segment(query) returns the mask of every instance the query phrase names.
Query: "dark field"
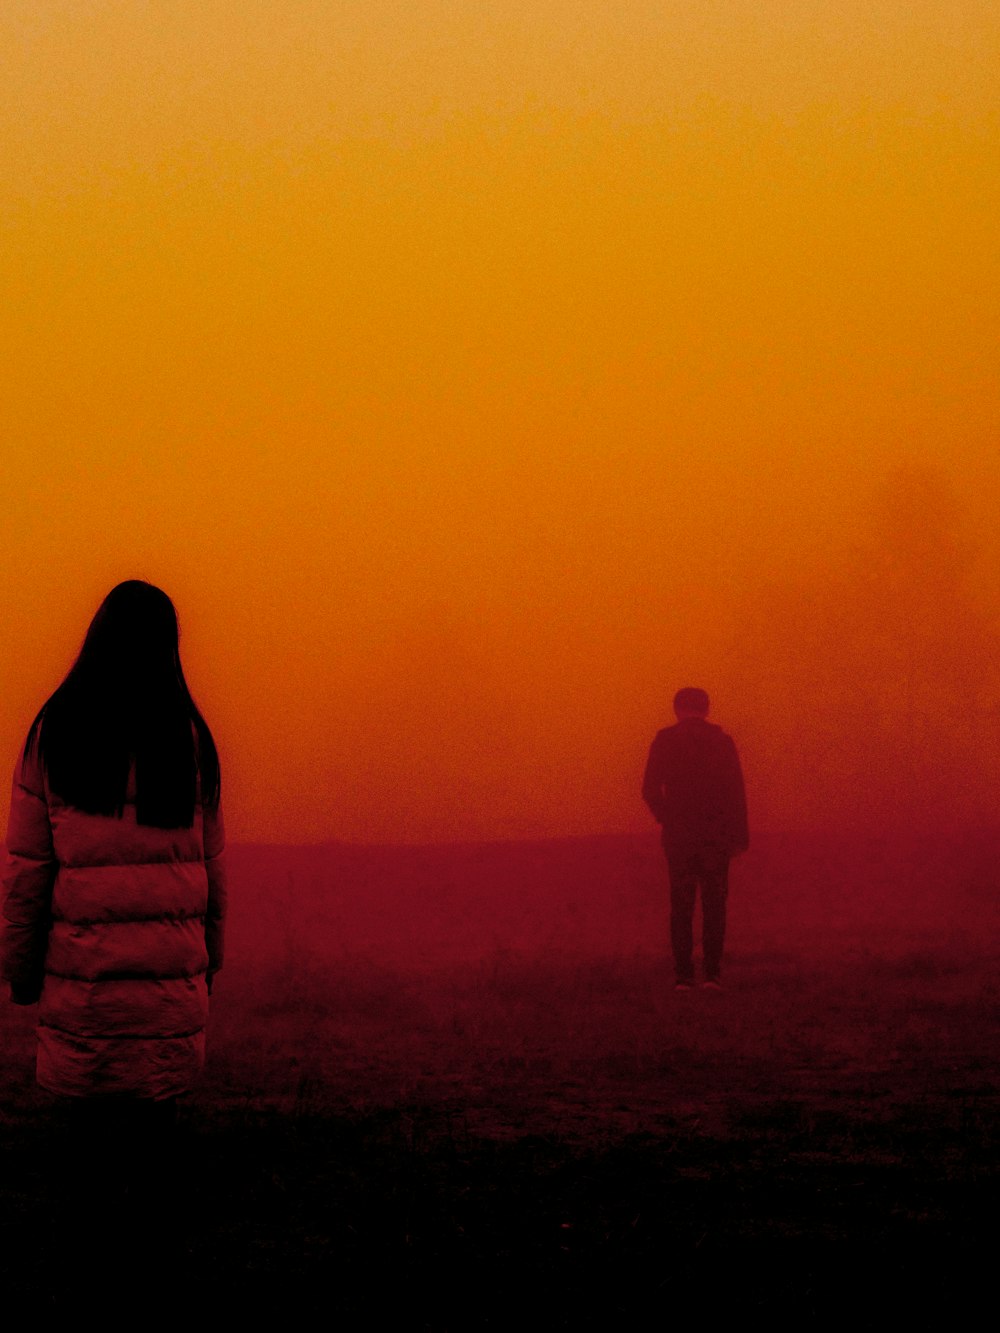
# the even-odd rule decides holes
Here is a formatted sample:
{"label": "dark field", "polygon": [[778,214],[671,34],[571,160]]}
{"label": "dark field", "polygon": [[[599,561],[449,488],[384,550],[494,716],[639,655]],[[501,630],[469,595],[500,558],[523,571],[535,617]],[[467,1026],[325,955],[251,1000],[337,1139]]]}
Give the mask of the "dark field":
{"label": "dark field", "polygon": [[[996,836],[764,839],[733,868],[726,992],[674,995],[666,953],[666,877],[655,836],[426,849],[233,849],[229,960],[214,1001],[209,1067],[181,1115],[186,1234],[168,1286],[184,1308],[217,1318],[257,1314],[367,1328],[381,1319],[419,1330],[758,1324],[934,1325],[968,1317],[993,1288],[997,1248],[998,983],[995,963],[1000,926]],[[4,1012],[2,1257],[6,1306],[53,1312],[52,1174],[65,1112],[32,1086],[32,1010]]]}

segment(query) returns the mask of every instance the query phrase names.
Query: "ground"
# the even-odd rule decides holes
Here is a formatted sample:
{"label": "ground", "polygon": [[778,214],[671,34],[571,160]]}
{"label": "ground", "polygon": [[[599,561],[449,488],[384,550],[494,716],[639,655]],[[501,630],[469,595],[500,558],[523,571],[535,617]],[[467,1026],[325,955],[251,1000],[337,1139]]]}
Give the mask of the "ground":
{"label": "ground", "polygon": [[[434,849],[233,849],[230,955],[213,1001],[210,1058],[202,1084],[181,1107],[178,1241],[169,1258],[170,1296],[207,1314],[327,1318],[360,1330],[382,1316],[422,1330],[607,1327],[643,1318],[714,1326],[748,1318],[780,1327],[843,1322],[870,1328],[907,1319],[918,1328],[971,1314],[990,1290],[996,1243],[999,1075],[996,837],[980,832],[937,841],[912,837],[766,838],[734,869],[725,991],[675,994],[667,958],[664,874],[654,839],[617,838]],[[77,1294],[59,1285],[55,1225],[66,1109],[33,1087],[31,1010],[6,1009],[2,1060],[4,1289],[7,1305],[72,1311]]]}

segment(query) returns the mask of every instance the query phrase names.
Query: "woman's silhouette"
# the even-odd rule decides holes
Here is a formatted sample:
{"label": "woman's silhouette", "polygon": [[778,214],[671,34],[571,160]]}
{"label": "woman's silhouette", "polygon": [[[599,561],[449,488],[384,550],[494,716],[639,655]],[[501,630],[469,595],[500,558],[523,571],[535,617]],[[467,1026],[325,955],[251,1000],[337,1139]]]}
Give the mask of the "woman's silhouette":
{"label": "woman's silhouette", "polygon": [[75,1127],[77,1188],[87,1190],[82,1227],[97,1225],[93,1213],[110,1206],[120,1225],[122,1200],[128,1199],[140,1231],[163,1193],[175,1097],[191,1088],[203,1063],[209,990],[222,964],[225,893],[219,762],[211,732],[191,698],[179,660],[177,616],[169,596],[146,582],[130,580],[113,588],[97,611],[74,666],[32,723],[15,775],[7,840],[2,965],[15,1004],[38,1004],[37,1079],[43,1088],[67,1098]]}

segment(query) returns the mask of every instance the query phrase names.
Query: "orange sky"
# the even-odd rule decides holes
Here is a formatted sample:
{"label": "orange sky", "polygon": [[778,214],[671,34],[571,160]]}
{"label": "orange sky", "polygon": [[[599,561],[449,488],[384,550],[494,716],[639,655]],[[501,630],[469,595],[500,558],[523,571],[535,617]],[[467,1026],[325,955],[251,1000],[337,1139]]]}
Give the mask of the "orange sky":
{"label": "orange sky", "polygon": [[[181,615],[188,675],[221,743],[231,832],[240,839],[448,839],[646,827],[635,793],[646,747],[677,684],[705,683],[744,750],[757,811],[774,826],[820,816],[863,755],[828,770],[822,801],[802,796],[831,740],[818,714],[852,707],[830,684],[832,606],[852,625],[859,546],[891,553],[881,527],[899,466],[955,499],[957,529],[974,549],[966,572],[969,610],[997,611],[998,284],[1000,11],[993,0],[715,0],[611,6],[603,0],[344,0],[101,2],[7,0],[0,13],[5,62],[0,151],[3,387],[0,737],[11,764],[32,714],[61,677],[101,596],[119,578],[145,576],[172,593]],[[912,725],[914,686],[896,703],[887,585],[871,595],[853,661],[881,661],[882,727]],[[955,642],[987,643],[963,623],[945,639],[906,650],[953,679]],[[799,639],[793,606],[826,608]],[[794,659],[803,698],[782,696]],[[985,670],[977,709],[1000,697]],[[920,685],[933,712],[933,671]]]}

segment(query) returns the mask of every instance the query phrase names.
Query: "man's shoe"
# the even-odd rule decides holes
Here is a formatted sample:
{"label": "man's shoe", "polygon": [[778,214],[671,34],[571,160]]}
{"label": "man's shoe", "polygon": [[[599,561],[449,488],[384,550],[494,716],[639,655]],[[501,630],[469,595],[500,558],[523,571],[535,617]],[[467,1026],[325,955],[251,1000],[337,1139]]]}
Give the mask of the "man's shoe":
{"label": "man's shoe", "polygon": [[720,991],[723,989],[721,983],[718,978],[707,978],[702,983],[702,989],[705,989],[713,991]]}
{"label": "man's shoe", "polygon": [[675,992],[687,992],[693,989],[693,983],[688,981],[680,980],[675,983]]}

